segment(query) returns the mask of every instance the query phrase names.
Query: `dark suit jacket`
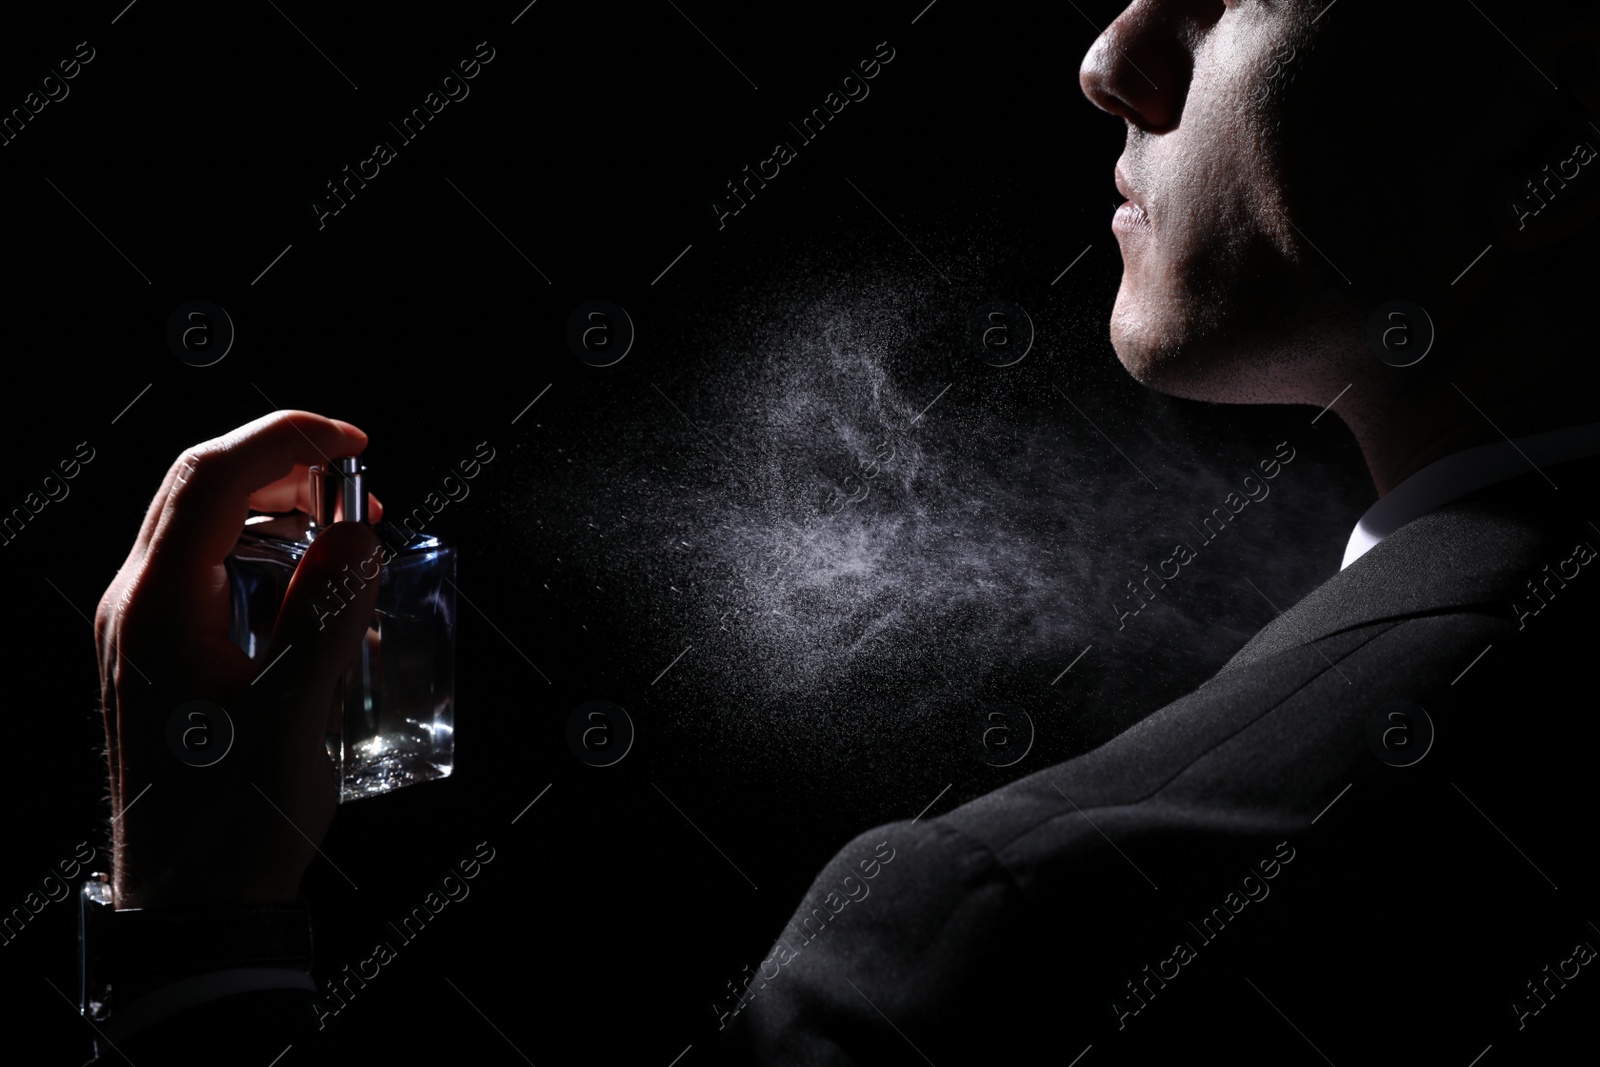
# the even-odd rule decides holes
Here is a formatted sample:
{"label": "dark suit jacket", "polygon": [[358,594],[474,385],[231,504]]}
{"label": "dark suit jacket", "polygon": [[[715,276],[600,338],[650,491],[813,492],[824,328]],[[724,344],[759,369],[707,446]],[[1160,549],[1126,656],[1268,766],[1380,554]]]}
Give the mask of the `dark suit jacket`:
{"label": "dark suit jacket", "polygon": [[1059,1065],[1177,1061],[1297,1063],[1473,1063],[1550,1062],[1561,1042],[1590,1024],[1600,997],[1600,901],[1594,894],[1595,623],[1600,597],[1595,461],[1582,462],[1527,474],[1409,523],[1268,624],[1209,681],[1091,753],[1024,778],[942,815],[878,827],[856,837],[826,867],[750,983],[742,1008],[724,1007],[723,1055],[729,1062],[803,1064],[1052,1062]]}
{"label": "dark suit jacket", "polygon": [[[1600,462],[1554,467],[1505,483],[1412,522],[1271,622],[1206,683],[1091,753],[1024,778],[942,815],[882,826],[855,837],[822,872],[749,986],[742,1007],[726,1004],[718,1055],[729,1062],[771,1064],[1145,1063],[1202,1057],[1279,1064],[1543,1062],[1592,1017],[1600,990],[1600,928],[1593,867],[1591,763],[1596,746],[1593,621],[1600,604],[1600,563],[1582,543],[1600,547],[1593,519]],[[207,1050],[281,1020],[307,1030],[304,996],[267,994],[231,998],[175,1018],[122,1044],[135,1062],[188,1062],[180,1048]]]}

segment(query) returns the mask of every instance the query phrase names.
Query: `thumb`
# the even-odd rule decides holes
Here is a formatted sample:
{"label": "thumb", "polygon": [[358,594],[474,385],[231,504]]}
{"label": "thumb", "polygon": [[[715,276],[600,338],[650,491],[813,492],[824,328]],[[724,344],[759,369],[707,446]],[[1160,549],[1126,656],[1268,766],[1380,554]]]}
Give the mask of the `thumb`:
{"label": "thumb", "polygon": [[276,622],[271,656],[284,655],[275,689],[320,722],[327,715],[327,696],[356,656],[372,622],[379,593],[380,567],[388,555],[371,527],[359,522],[338,522],[317,535],[293,575]]}

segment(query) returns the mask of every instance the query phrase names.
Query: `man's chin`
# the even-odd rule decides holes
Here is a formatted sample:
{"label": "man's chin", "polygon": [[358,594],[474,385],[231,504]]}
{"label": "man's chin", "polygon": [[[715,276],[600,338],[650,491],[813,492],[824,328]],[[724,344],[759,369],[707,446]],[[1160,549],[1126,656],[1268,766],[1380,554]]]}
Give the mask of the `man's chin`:
{"label": "man's chin", "polygon": [[1371,362],[1363,356],[1366,311],[1358,298],[1319,278],[1301,278],[1285,264],[1265,263],[1248,271],[1213,265],[1159,271],[1126,269],[1110,319],[1110,339],[1122,365],[1135,380],[1148,388],[1183,399],[1232,404],[1321,404],[1344,387]]}
{"label": "man's chin", "polygon": [[1277,337],[1267,340],[1231,334],[1227,336],[1185,330],[1151,331],[1146,324],[1136,324],[1114,317],[1111,328],[1112,344],[1122,365],[1139,384],[1161,393],[1182,399],[1225,404],[1298,404],[1318,402],[1315,398],[1339,391],[1342,371],[1333,370],[1311,377],[1303,367],[1296,373],[1293,364],[1284,360],[1288,349]]}
{"label": "man's chin", "polygon": [[1110,326],[1110,338],[1119,360],[1130,375],[1139,383],[1162,392],[1173,392],[1172,386],[1183,376],[1179,370],[1180,362],[1188,356],[1181,340],[1172,337],[1170,331],[1159,329],[1145,316],[1123,308],[1123,298],[1119,296],[1118,304],[1112,315]]}
{"label": "man's chin", "polygon": [[1227,353],[1206,350],[1216,347],[1199,343],[1185,331],[1155,329],[1149,321],[1114,313],[1111,323],[1111,341],[1119,360],[1130,375],[1142,385],[1165,394],[1186,399],[1219,402],[1237,402],[1220,369]]}

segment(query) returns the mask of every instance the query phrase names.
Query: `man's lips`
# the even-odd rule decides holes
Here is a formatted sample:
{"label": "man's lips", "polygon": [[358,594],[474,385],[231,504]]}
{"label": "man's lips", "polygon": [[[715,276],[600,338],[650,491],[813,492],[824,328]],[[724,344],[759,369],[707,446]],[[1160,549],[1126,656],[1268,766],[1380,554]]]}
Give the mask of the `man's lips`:
{"label": "man's lips", "polygon": [[1113,217],[1112,224],[1114,230],[1125,231],[1147,230],[1151,228],[1151,220],[1138,195],[1117,165],[1114,169],[1114,181],[1119,192],[1127,199],[1116,211]]}
{"label": "man's lips", "polygon": [[1120,163],[1114,167],[1114,180],[1117,190],[1129,201],[1139,204],[1140,200],[1120,168]]}
{"label": "man's lips", "polygon": [[1147,231],[1152,228],[1150,218],[1143,208],[1129,200],[1119,207],[1113,215],[1112,228],[1118,231]]}

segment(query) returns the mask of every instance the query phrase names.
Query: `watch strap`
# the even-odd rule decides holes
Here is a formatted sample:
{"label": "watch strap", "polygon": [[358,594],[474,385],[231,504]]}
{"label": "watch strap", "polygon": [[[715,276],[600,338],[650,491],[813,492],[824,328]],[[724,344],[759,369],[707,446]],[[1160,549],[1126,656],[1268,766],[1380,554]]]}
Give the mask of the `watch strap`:
{"label": "watch strap", "polygon": [[309,912],[302,902],[292,905],[259,905],[129,909],[116,911],[110,920],[109,971],[118,1002],[124,1003],[152,988],[206,972],[237,968],[285,968],[309,971],[312,963],[313,940]]}
{"label": "watch strap", "polygon": [[202,974],[247,968],[310,971],[313,958],[313,938],[310,914],[305,904],[164,907],[116,910],[112,901],[108,875],[96,873],[85,882],[80,895],[80,1008],[93,1022],[108,1019],[115,1004],[127,1005],[150,990]]}

